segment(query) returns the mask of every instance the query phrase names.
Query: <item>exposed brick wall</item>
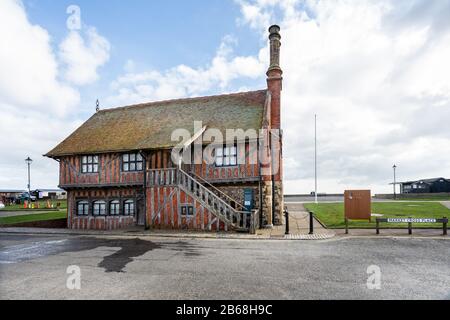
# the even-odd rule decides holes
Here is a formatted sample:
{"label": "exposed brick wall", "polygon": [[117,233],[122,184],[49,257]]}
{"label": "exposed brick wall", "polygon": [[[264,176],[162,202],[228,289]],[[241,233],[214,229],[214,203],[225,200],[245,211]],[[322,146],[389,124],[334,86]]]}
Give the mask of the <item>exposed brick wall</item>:
{"label": "exposed brick wall", "polygon": [[244,197],[245,189],[251,189],[253,190],[254,200],[253,207],[256,209],[260,208],[259,207],[259,189],[258,185],[247,185],[243,186],[218,186],[218,190],[219,189],[227,195],[235,200],[240,204],[243,205],[244,203]]}

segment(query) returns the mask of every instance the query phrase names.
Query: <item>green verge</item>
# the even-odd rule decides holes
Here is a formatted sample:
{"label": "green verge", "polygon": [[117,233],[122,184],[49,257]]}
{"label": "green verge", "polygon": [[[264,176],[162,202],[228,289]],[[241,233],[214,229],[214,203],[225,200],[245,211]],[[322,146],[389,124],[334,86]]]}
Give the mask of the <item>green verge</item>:
{"label": "green verge", "polygon": [[0,225],[5,225],[21,223],[30,222],[43,221],[61,219],[66,218],[68,212],[64,211],[57,211],[55,212],[47,212],[43,213],[26,215],[14,216],[4,217],[0,217]]}
{"label": "green verge", "polygon": [[[39,205],[40,209],[24,209],[24,205],[22,204],[18,205],[16,204],[9,206],[4,207],[6,208],[0,209],[0,211],[32,211],[41,210],[44,212],[47,210],[52,210],[47,208],[46,207],[46,201],[39,201]],[[56,209],[56,204],[59,202],[61,204],[60,209],[66,209],[67,207],[67,200],[60,200],[56,201],[52,201],[51,203],[53,203]]]}
{"label": "green verge", "polygon": [[[409,202],[372,202],[372,213],[383,214],[382,218],[395,218],[402,217],[425,218],[439,218],[446,217],[450,218],[450,210],[437,202],[424,202],[413,201]],[[305,204],[306,209],[313,212],[318,219],[329,228],[334,228],[339,229],[345,227],[344,214],[344,203],[324,203],[314,204]],[[366,221],[357,221],[353,220],[349,221],[349,226],[353,228],[375,228],[376,224],[375,222],[377,217],[372,217],[372,222]],[[415,223],[412,228],[442,228],[442,224],[432,223]],[[381,223],[380,228],[407,228],[407,223]]]}

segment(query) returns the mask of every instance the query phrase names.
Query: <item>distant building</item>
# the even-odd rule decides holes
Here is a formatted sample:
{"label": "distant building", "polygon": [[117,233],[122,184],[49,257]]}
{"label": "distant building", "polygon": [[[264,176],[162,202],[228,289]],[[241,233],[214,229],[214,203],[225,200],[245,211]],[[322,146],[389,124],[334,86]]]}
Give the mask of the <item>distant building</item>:
{"label": "distant building", "polygon": [[36,190],[32,192],[38,199],[49,200],[58,200],[67,199],[67,193],[65,190],[59,189],[36,189]]}
{"label": "distant building", "polygon": [[441,178],[425,179],[414,181],[410,181],[397,183],[400,185],[400,191],[402,194],[415,193],[450,193],[450,180],[441,177]]}
{"label": "distant building", "polygon": [[23,190],[5,189],[4,189],[0,189],[0,202],[2,202],[4,204],[13,203],[17,197],[18,197],[23,193],[27,191]]}

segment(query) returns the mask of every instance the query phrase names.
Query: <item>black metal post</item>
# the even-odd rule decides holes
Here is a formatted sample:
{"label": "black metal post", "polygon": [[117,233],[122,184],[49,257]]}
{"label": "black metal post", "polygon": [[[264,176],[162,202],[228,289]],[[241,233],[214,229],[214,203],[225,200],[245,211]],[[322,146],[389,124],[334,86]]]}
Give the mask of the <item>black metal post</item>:
{"label": "black metal post", "polygon": [[287,235],[291,234],[289,232],[289,214],[287,209],[284,210],[285,218],[285,223],[286,229],[285,234]]}
{"label": "black metal post", "polygon": [[379,221],[377,217],[376,222],[376,233],[377,235],[380,234],[379,227]]}
{"label": "black metal post", "polygon": [[345,234],[348,234],[349,233],[348,228],[348,218],[345,218]]}
{"label": "black metal post", "polygon": [[448,221],[446,216],[445,218],[444,216],[443,231],[443,235],[447,235],[447,222],[445,221]]}
{"label": "black metal post", "polygon": [[310,211],[309,214],[309,233],[310,235],[314,234],[314,227],[313,222],[314,216],[313,218],[314,213]]}
{"label": "black metal post", "polygon": [[[410,236],[412,233],[412,222],[408,222],[408,232]],[[410,221],[411,221],[411,219],[413,218],[409,217]]]}

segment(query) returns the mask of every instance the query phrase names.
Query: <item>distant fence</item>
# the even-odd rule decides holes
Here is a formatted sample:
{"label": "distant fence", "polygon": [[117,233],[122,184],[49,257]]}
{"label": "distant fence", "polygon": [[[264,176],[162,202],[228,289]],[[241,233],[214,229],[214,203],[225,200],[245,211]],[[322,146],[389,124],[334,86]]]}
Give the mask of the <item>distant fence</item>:
{"label": "distant fence", "polygon": [[447,235],[447,231],[448,219],[447,217],[443,217],[442,219],[434,218],[414,218],[410,217],[406,218],[402,217],[404,218],[377,218],[376,221],[376,234],[380,234],[380,223],[407,223],[408,225],[408,232],[411,236],[413,227],[413,223],[439,223],[443,225],[442,230],[443,228],[443,235]]}
{"label": "distant fence", "polygon": [[[288,194],[283,196],[285,197],[283,198],[301,197],[314,197],[314,194]],[[318,193],[317,195],[319,198],[322,197],[342,197],[345,195],[343,194],[322,194]]]}

